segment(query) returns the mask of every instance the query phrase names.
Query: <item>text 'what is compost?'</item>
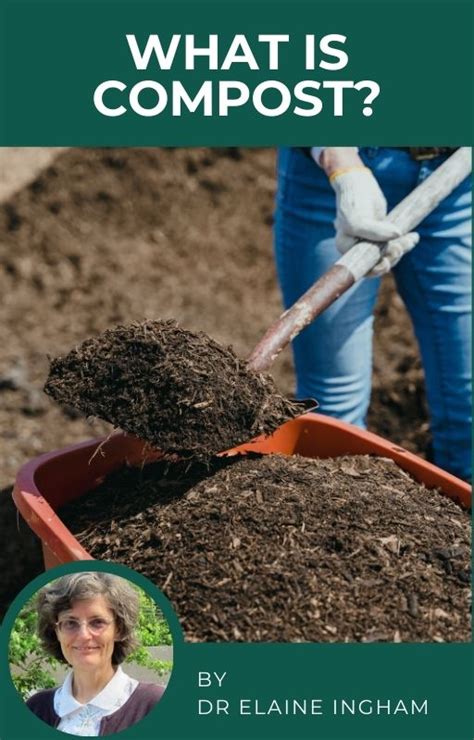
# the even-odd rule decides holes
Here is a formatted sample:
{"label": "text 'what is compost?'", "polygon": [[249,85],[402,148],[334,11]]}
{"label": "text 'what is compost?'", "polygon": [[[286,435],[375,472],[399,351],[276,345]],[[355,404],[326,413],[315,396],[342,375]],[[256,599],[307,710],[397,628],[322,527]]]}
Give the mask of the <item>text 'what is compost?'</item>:
{"label": "text 'what is compost?'", "polygon": [[[189,113],[198,113],[206,117],[227,117],[233,110],[251,105],[258,114],[267,117],[277,117],[290,112],[299,117],[314,117],[324,110],[334,116],[342,117],[347,94],[356,95],[363,116],[371,116],[373,112],[372,104],[380,93],[380,85],[373,80],[305,79],[289,85],[274,75],[252,86],[238,79],[209,79],[197,84],[194,78],[190,85],[179,79],[164,79],[175,63],[182,75],[204,65],[211,72],[227,72],[240,65],[251,71],[268,70],[270,74],[287,67],[279,46],[290,43],[289,34],[260,34],[257,38],[258,50],[254,50],[244,34],[236,34],[230,44],[223,50],[217,34],[210,34],[206,45],[197,45],[194,35],[173,34],[166,47],[157,34],[149,35],[141,49],[134,34],[127,34],[126,38],[136,71],[147,71],[151,63],[164,73],[162,80],[146,79],[129,84],[119,79],[109,79],[98,84],[93,93],[94,106],[99,113],[107,117],[120,117],[131,111],[140,117],[154,117],[166,112],[174,117]],[[345,68],[350,57],[340,45],[345,45],[346,37],[339,34],[329,34],[317,40],[314,34],[306,34],[301,52],[302,66],[306,72],[320,69],[335,72]]]}

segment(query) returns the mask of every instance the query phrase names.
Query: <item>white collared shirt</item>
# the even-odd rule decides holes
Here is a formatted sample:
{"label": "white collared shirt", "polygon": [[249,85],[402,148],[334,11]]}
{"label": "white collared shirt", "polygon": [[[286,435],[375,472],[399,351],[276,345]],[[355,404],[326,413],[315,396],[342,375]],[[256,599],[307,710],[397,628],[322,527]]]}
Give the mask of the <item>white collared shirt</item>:
{"label": "white collared shirt", "polygon": [[95,697],[85,704],[79,703],[72,694],[72,671],[68,674],[62,686],[57,689],[54,695],[54,709],[60,720],[57,729],[65,733],[83,736],[99,736],[101,719],[116,711],[128,700],[138,684],[138,681],[128,676],[119,666],[111,680]]}

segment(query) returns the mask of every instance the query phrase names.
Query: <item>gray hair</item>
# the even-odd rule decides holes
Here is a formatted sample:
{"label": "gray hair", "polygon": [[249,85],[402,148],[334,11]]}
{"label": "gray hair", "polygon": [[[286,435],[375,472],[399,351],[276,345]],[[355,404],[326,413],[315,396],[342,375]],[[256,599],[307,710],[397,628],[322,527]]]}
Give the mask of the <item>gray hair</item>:
{"label": "gray hair", "polygon": [[127,580],[111,574],[102,572],[81,572],[63,576],[49,584],[40,590],[37,598],[38,634],[44,648],[48,654],[63,662],[67,662],[64,657],[56,633],[56,623],[60,613],[73,607],[73,602],[103,596],[114,615],[118,637],[115,643],[112,659],[112,665],[119,665],[133,650],[137,644],[134,632],[139,618],[139,598],[136,591]]}

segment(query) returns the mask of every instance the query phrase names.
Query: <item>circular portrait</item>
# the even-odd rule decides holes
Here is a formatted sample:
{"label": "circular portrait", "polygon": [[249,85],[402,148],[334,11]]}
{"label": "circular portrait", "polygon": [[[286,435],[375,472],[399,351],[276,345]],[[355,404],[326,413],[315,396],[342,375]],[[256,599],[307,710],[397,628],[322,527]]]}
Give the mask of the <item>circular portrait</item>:
{"label": "circular portrait", "polygon": [[158,606],[148,594],[130,581],[112,573],[92,571],[70,573],[54,580],[43,587],[23,606],[14,623],[10,638],[10,667],[13,682],[30,710],[47,724],[65,733],[80,736],[102,736],[119,732],[142,720],[161,700],[172,670],[172,638],[168,624]]}

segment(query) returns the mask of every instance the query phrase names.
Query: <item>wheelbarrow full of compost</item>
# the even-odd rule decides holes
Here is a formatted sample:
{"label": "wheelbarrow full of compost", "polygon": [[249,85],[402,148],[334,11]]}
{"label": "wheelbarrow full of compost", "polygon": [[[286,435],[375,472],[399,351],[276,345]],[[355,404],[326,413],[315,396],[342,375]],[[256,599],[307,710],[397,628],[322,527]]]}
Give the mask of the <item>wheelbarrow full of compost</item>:
{"label": "wheelbarrow full of compost", "polygon": [[[95,439],[42,455],[28,462],[18,473],[13,493],[15,504],[30,527],[41,540],[46,568],[73,561],[92,559],[91,555],[85,550],[61,520],[61,508],[102,484],[106,477],[125,465],[139,466],[157,459],[161,454],[153,451],[142,441],[122,433],[117,433],[106,439]],[[270,437],[261,437],[224,453],[232,456],[251,453],[297,455],[309,458],[325,458],[349,455],[373,455],[389,458],[428,488],[435,488],[464,507],[471,507],[471,489],[468,484],[404,449],[376,435],[341,421],[315,414],[306,414],[284,424]]]}

